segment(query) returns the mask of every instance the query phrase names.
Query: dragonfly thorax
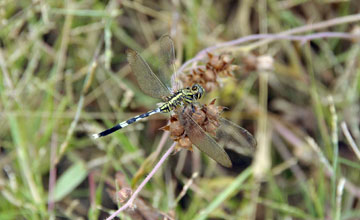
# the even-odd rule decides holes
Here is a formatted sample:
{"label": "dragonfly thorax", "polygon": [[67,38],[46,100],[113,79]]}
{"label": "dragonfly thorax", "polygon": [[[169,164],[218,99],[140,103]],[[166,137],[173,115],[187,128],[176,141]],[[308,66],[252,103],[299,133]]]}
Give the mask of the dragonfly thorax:
{"label": "dragonfly thorax", "polygon": [[162,105],[160,107],[160,111],[164,113],[170,112],[179,106],[181,106],[191,104],[202,97],[204,93],[204,90],[202,86],[198,84],[194,84],[193,86],[181,89],[176,92],[170,96],[165,98],[166,102]]}

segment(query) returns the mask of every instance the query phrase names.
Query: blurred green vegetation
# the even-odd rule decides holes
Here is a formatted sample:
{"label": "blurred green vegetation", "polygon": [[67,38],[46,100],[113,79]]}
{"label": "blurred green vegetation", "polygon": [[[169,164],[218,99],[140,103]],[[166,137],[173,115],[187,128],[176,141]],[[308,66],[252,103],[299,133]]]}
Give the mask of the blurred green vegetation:
{"label": "blurred green vegetation", "polygon": [[[156,63],[157,41],[163,34],[169,33],[175,41],[178,67],[206,47],[254,34],[278,33],[328,20],[333,22],[316,29],[309,28],[297,34],[311,34],[319,31],[353,33],[359,30],[359,1],[326,0],[316,1],[303,0],[213,1],[135,1],[125,0],[95,1],[12,1],[0,1],[0,169],[0,219],[104,219],[121,204],[112,201],[108,189],[122,188],[116,183],[116,172],[124,175],[123,185],[138,184],[151,169],[163,151],[157,147],[164,132],[158,129],[166,124],[169,115],[157,115],[99,140],[92,140],[90,136],[119,122],[154,108],[157,101],[141,93],[126,61],[125,50],[131,48],[139,51],[149,63]],[[226,106],[225,117],[246,128],[257,137],[258,149],[252,160],[229,151],[235,167],[225,169],[197,151],[191,152],[182,150],[168,160],[140,193],[143,204],[137,209],[150,219],[153,214],[163,213],[178,219],[360,219],[359,203],[360,195],[360,158],[351,147],[351,139],[343,134],[346,126],[356,146],[360,144],[360,113],[359,109],[360,75],[359,59],[360,47],[358,41],[339,38],[321,38],[306,43],[277,39],[269,41],[261,39],[230,47],[219,48],[214,54],[226,53],[234,59],[233,64],[238,66],[233,78],[225,79],[219,89],[207,95],[202,103],[207,103],[216,96],[218,105]],[[136,217],[122,213],[122,220]],[[349,20],[340,20],[344,16],[349,16]],[[172,144],[168,139],[165,149]],[[205,59],[197,65],[204,65]]]}

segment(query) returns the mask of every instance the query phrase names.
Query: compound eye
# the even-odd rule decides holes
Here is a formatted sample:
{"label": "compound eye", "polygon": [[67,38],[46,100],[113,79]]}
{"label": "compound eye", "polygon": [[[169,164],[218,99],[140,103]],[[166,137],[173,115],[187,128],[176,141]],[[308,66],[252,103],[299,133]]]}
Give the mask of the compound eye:
{"label": "compound eye", "polygon": [[192,90],[195,91],[199,90],[198,89],[198,87],[194,85],[193,87],[192,85]]}

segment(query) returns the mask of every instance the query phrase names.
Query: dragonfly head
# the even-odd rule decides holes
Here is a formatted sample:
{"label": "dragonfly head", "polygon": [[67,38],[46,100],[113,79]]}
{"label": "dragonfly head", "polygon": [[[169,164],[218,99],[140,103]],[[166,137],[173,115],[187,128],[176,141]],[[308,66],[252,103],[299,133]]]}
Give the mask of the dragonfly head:
{"label": "dragonfly head", "polygon": [[198,84],[194,84],[191,88],[192,93],[193,93],[195,98],[198,99],[200,99],[204,93],[204,90],[202,86]]}

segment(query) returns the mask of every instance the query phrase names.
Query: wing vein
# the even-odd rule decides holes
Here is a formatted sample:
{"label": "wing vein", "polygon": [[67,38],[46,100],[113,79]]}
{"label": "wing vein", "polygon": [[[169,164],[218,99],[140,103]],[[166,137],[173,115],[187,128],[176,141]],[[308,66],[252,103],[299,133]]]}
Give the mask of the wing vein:
{"label": "wing vein", "polygon": [[149,66],[136,51],[132,50],[128,50],[127,53],[127,58],[130,65],[135,75],[138,82],[139,86],[142,90],[146,94],[155,98],[162,98],[171,94],[171,92],[167,86],[156,76]]}
{"label": "wing vein", "polygon": [[179,118],[185,129],[186,133],[191,141],[198,149],[206,154],[211,158],[220,164],[226,167],[231,167],[232,165],[231,161],[224,149],[220,147],[214,139],[206,132],[196,122],[186,111],[178,112]]}

